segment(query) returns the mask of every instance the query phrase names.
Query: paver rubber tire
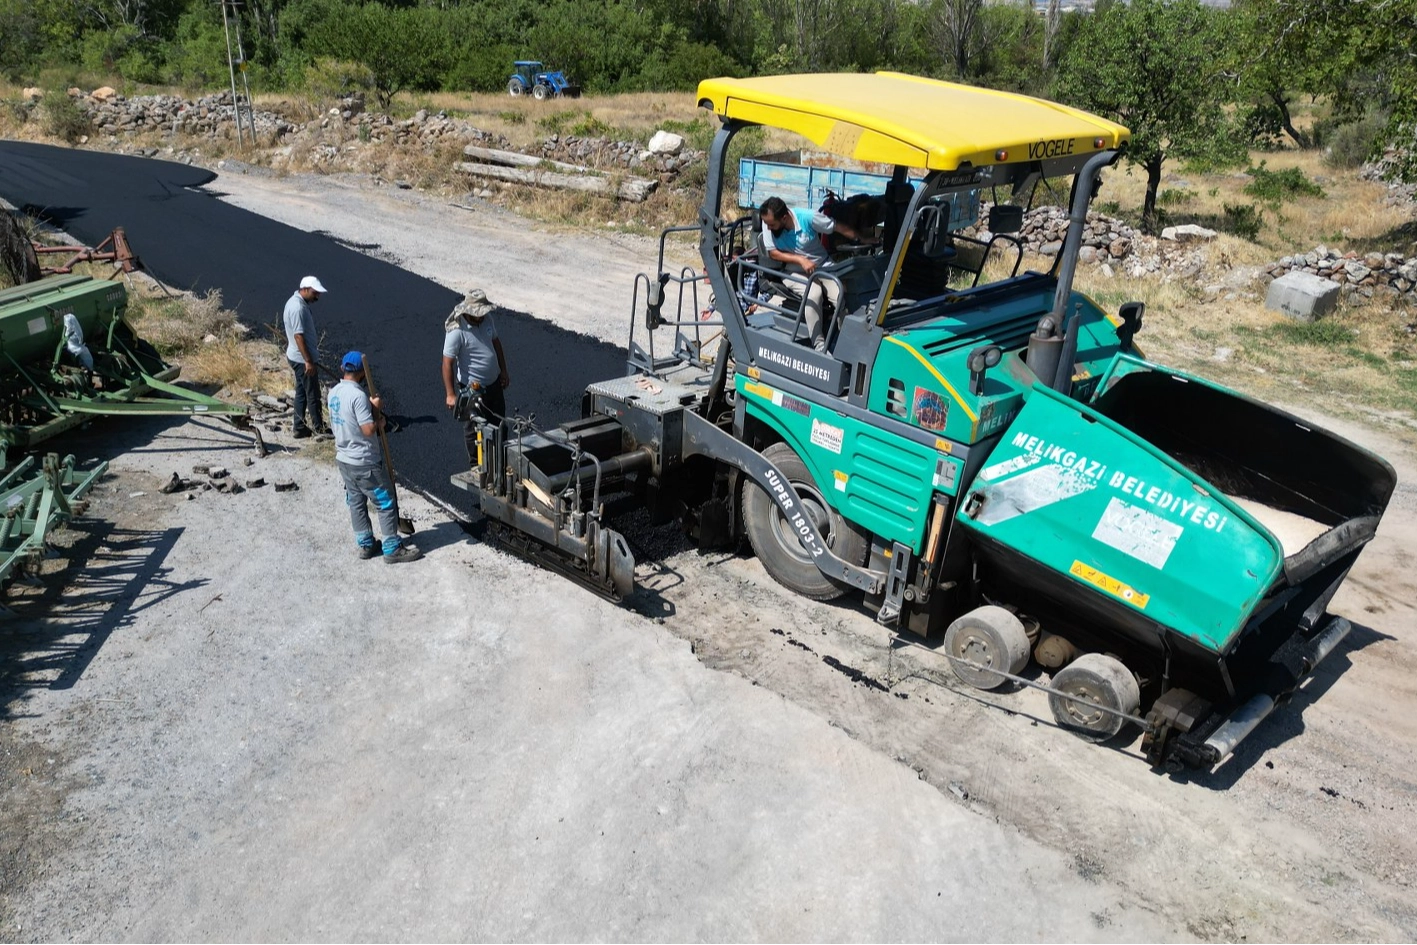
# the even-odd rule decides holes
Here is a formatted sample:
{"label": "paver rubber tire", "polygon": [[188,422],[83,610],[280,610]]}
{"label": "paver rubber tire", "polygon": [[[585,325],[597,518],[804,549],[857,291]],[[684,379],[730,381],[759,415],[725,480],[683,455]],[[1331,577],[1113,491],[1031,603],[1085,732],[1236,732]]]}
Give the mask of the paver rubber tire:
{"label": "paver rubber tire", "polygon": [[521,81],[514,79],[509,82],[507,90],[510,95],[514,97],[519,97],[524,93],[525,89]]}
{"label": "paver rubber tire", "polygon": [[550,91],[546,85],[538,84],[533,87],[532,92],[533,98],[539,101],[545,100],[548,96]]}
{"label": "paver rubber tire", "polygon": [[[742,507],[744,527],[753,550],[771,577],[793,591],[815,600],[829,600],[840,596],[851,588],[844,583],[827,577],[819,571],[812,557],[792,530],[776,503],[760,486],[750,482],[743,488]],[[869,536],[844,518],[826,502],[804,463],[786,443],[777,443],[767,448],[762,454],[779,469],[796,490],[816,528],[835,555],[854,565],[863,564],[869,551]]]}
{"label": "paver rubber tire", "polygon": [[955,675],[966,684],[982,690],[996,689],[1007,681],[1005,677],[989,670],[994,668],[1016,675],[1025,668],[1029,660],[1030,646],[1025,627],[1015,614],[999,606],[987,605],[975,609],[959,617],[948,626],[944,638],[945,651],[952,657],[951,667]]}
{"label": "paver rubber tire", "polygon": [[[1090,653],[1079,657],[1052,677],[1053,688],[1135,716],[1139,712],[1140,698],[1139,686],[1135,677],[1117,658],[1098,653]],[[1050,708],[1058,724],[1091,741],[1104,741],[1118,734],[1127,723],[1122,717],[1049,693]]]}

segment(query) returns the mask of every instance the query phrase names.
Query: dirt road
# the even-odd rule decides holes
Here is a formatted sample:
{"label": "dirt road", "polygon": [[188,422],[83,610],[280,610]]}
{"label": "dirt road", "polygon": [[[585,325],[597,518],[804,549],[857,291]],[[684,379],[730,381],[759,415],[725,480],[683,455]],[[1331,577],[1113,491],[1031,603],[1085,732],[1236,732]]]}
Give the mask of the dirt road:
{"label": "dirt road", "polygon": [[[1409,940],[1417,936],[1417,778],[1411,554],[1417,532],[1413,454],[1369,430],[1345,430],[1398,465],[1401,485],[1379,535],[1333,606],[1356,630],[1289,706],[1213,776],[1158,777],[1135,754],[1087,745],[1052,727],[1045,701],[1029,691],[995,696],[957,689],[926,654],[898,648],[859,608],[807,603],[777,588],[751,559],[696,554],[679,546],[670,529],[634,533],[644,589],[629,610],[610,608],[526,565],[474,544],[431,508],[419,510],[431,557],[402,579],[377,570],[342,597],[349,573],[329,470],[286,456],[303,491],[140,503],[126,521],[135,536],[90,543],[123,558],[57,622],[30,629],[57,648],[86,641],[93,658],[72,689],[34,686],[14,727],[22,737],[3,809],[29,811],[38,852],[24,860],[22,892],[8,901],[11,937],[614,937]],[[490,210],[456,210],[425,197],[337,180],[226,176],[214,185],[242,207],[369,245],[449,288],[478,283],[516,308],[619,344],[627,327],[630,277],[653,264],[650,244],[551,233]],[[128,468],[153,479],[214,449],[159,441]],[[568,278],[560,284],[517,260],[533,246]],[[129,478],[101,497],[100,514],[128,505]],[[302,570],[281,565],[293,550],[309,562]]]}

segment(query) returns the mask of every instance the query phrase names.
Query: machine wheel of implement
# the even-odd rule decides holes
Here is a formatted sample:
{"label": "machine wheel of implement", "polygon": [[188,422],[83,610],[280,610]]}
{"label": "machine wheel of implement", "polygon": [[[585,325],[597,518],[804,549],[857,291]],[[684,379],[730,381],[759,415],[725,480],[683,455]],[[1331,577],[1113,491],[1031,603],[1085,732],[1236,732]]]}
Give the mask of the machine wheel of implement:
{"label": "machine wheel of implement", "polygon": [[[1053,688],[1132,715],[1138,714],[1140,701],[1139,686],[1133,674],[1116,658],[1098,653],[1090,653],[1079,657],[1052,677]],[[1050,707],[1057,723],[1092,741],[1104,741],[1116,735],[1126,724],[1126,719],[1055,694],[1049,694]]]}
{"label": "machine wheel of implement", "polygon": [[532,93],[533,98],[539,101],[545,100],[548,96],[549,90],[546,85],[539,83],[533,86]]}
{"label": "machine wheel of implement", "polygon": [[946,630],[944,638],[945,651],[952,657],[951,667],[955,675],[966,684],[982,690],[993,690],[1006,682],[1007,678],[989,670],[996,669],[1017,675],[1024,669],[1029,659],[1030,648],[1026,629],[1017,616],[1002,607],[987,605],[972,610],[953,621]]}
{"label": "machine wheel of implement", "polygon": [[[793,591],[815,600],[829,600],[841,596],[849,587],[822,574],[774,501],[760,486],[748,485],[743,489],[742,504],[744,528],[755,553],[771,577]],[[783,473],[797,492],[818,531],[836,556],[854,565],[864,564],[869,547],[869,537],[846,520],[827,503],[804,463],[786,443],[775,443],[762,454]]]}
{"label": "machine wheel of implement", "polygon": [[509,81],[507,89],[509,94],[514,97],[519,97],[524,93],[525,89],[523,83],[517,79],[513,79]]}

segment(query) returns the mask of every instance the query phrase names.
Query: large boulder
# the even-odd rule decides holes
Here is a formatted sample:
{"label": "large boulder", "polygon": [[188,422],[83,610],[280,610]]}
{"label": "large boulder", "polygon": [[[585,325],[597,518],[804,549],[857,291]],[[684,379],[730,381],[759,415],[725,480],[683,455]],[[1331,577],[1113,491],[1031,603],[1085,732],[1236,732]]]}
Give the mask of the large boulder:
{"label": "large boulder", "polygon": [[1217,235],[1216,231],[1193,224],[1165,227],[1160,235],[1163,240],[1180,242],[1199,241],[1206,241],[1214,239]]}
{"label": "large boulder", "polygon": [[118,95],[117,90],[109,86],[105,86],[94,90],[91,94],[91,98],[97,101],[104,102],[111,100]]}
{"label": "large boulder", "polygon": [[654,154],[667,155],[677,155],[682,149],[685,143],[683,137],[677,134],[663,130],[659,130],[651,137],[646,149]]}
{"label": "large boulder", "polygon": [[27,87],[22,90],[22,97],[28,101],[38,101],[43,95],[43,90],[37,87]]}
{"label": "large boulder", "polygon": [[1336,308],[1341,289],[1337,282],[1314,275],[1301,272],[1292,272],[1274,280],[1270,284],[1265,303],[1266,308],[1278,311],[1289,317],[1302,322],[1312,322],[1330,313]]}

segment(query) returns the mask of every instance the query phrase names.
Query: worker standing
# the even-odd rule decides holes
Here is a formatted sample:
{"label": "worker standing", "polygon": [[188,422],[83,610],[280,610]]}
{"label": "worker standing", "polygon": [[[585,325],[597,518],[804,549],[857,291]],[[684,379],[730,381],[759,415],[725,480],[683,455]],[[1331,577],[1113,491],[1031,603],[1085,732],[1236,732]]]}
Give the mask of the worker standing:
{"label": "worker standing", "polygon": [[286,303],[283,314],[284,327],[288,342],[286,355],[293,372],[295,394],[293,428],[293,437],[300,440],[325,431],[321,417],[321,401],[318,374],[318,337],[310,308],[327,290],[315,276],[306,276],[301,281],[298,289]]}
{"label": "worker standing", "polygon": [[442,369],[446,406],[451,409],[457,405],[459,389],[468,389],[476,394],[477,412],[481,415],[465,417],[465,440],[470,465],[477,465],[477,427],[481,418],[499,423],[505,419],[506,411],[504,390],[510,385],[505,354],[491,314],[495,308],[481,289],[473,289],[452,311],[445,321]]}
{"label": "worker standing", "polygon": [[[417,547],[403,543],[398,531],[398,510],[389,473],[382,461],[377,435],[386,423],[380,398],[369,396],[362,385],[365,375],[363,354],[358,351],[349,351],[341,361],[342,380],[330,390],[328,402],[330,419],[335,441],[337,463],[344,485],[353,529],[361,558],[367,560],[382,555],[386,563],[392,564],[418,560],[423,554]],[[372,499],[378,512],[382,546],[375,542],[368,505]]]}

